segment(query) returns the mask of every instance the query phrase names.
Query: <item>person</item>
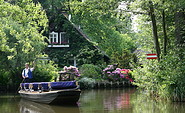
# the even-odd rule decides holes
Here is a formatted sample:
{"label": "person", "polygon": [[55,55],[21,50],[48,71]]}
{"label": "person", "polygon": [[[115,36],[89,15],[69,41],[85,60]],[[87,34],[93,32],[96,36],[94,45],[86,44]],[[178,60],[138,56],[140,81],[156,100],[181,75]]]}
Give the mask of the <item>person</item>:
{"label": "person", "polygon": [[22,76],[24,80],[24,82],[31,82],[32,77],[33,79],[32,73],[34,69],[34,67],[30,68],[28,63],[25,64],[25,69],[23,69],[22,74]]}

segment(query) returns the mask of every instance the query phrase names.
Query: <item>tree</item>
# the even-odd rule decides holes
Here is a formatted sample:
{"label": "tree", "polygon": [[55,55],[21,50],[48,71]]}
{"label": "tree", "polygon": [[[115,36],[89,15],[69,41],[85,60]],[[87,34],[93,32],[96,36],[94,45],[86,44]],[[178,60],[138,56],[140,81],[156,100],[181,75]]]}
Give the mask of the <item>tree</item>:
{"label": "tree", "polygon": [[[76,0],[69,2],[70,9],[69,13],[73,15],[71,21],[80,27],[90,39],[92,41],[96,43],[96,46],[100,47],[106,54],[112,57],[119,55],[121,56],[123,51],[128,49],[130,53],[131,52],[135,50],[135,46],[132,39],[131,34],[132,34],[131,25],[131,18],[130,20],[131,15],[128,13],[121,13],[118,11],[118,7],[121,1],[119,0],[101,0],[103,1],[95,0],[90,0],[92,1],[87,0],[83,2]],[[113,63],[114,62],[119,62],[115,59],[117,58],[111,58],[114,59]]]}
{"label": "tree", "polygon": [[0,0],[0,22],[1,26],[0,31],[0,59],[1,57],[0,63],[4,65],[0,65],[1,74],[9,73],[9,79],[14,81],[18,78],[17,76],[21,77],[21,74],[22,66],[24,66],[24,63],[33,61],[36,57],[40,55],[46,44],[44,41],[45,38],[42,34],[45,29],[47,25],[47,17],[40,4],[35,4],[30,0],[20,0],[16,1],[10,0],[7,2],[3,0]]}
{"label": "tree", "polygon": [[[155,31],[153,34],[158,37],[159,45],[161,46],[161,50],[165,50],[161,52],[161,58],[159,62],[157,62],[153,60],[149,60],[143,59],[142,63],[143,65],[141,69],[141,67],[137,67],[134,71],[133,75],[135,76],[135,82],[138,86],[143,88],[149,91],[150,94],[153,94],[153,96],[166,98],[168,99],[172,99],[176,101],[183,101],[185,92],[184,89],[184,73],[185,75],[184,66],[184,45],[184,37],[184,12],[182,12],[184,8],[185,4],[181,0],[177,2],[176,0],[167,1],[151,0],[146,0],[142,1],[136,0],[135,1],[138,7],[134,7],[136,8],[140,8],[141,13],[142,12],[146,12],[150,11],[150,16],[142,15],[143,19],[142,20],[145,25],[148,28],[142,28],[138,33],[139,36],[141,36],[147,32],[142,30],[144,29],[148,29],[151,33],[151,26],[147,23],[152,23]],[[151,35],[150,33],[150,38],[146,39],[151,42]],[[162,49],[162,42],[164,42],[164,46]],[[149,48],[144,46],[141,48]],[[153,17],[151,18],[148,17]],[[143,38],[145,37],[140,37]]]}
{"label": "tree", "polygon": [[185,44],[185,37],[184,39],[185,35],[185,29],[184,31],[185,25],[185,16],[184,9],[182,9],[178,11],[175,13],[175,28],[176,26],[175,34],[176,42],[179,47],[184,45],[182,44]]}
{"label": "tree", "polygon": [[156,23],[156,18],[155,17],[153,5],[152,1],[149,1],[149,14],[151,18],[153,31],[154,41],[156,51],[158,58],[159,61],[160,59],[160,55],[161,53],[160,50],[161,52],[158,38],[157,26]]}

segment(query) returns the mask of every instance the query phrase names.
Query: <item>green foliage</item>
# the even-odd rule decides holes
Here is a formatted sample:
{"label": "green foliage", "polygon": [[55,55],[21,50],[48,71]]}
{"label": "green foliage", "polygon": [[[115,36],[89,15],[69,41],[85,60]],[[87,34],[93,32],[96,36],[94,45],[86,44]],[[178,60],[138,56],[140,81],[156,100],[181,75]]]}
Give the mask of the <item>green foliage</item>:
{"label": "green foliage", "polygon": [[136,58],[135,54],[130,52],[131,51],[125,50],[123,50],[121,54],[117,52],[113,53],[111,57],[112,63],[118,63],[118,67],[128,69],[132,68],[130,66],[130,62],[136,62]]}
{"label": "green foliage", "polygon": [[143,68],[140,68],[134,69],[133,75],[135,79],[135,84],[142,88],[143,88],[149,91],[151,94],[165,98],[170,98],[176,100],[181,100],[181,102],[184,98],[185,92],[184,88],[185,90],[184,84],[185,86],[185,81],[184,74],[185,76],[184,63],[184,56],[183,59],[181,61],[178,59],[181,59],[177,51],[179,50],[174,49],[174,51],[171,51],[167,56],[163,56],[163,60],[162,58],[160,62],[158,62],[155,60],[148,60],[143,63]]}
{"label": "green foliage", "polygon": [[58,31],[62,32],[61,31],[65,32],[66,30],[62,28],[63,24],[67,21],[65,21],[65,17],[63,16],[62,12],[66,12],[64,11],[68,10],[68,6],[64,5],[65,2],[69,0],[32,0],[36,3],[38,3],[39,2],[42,6],[45,11],[46,11],[49,22],[49,25],[47,29],[47,32],[45,32],[45,35],[49,36],[48,35],[48,31],[50,32],[54,31]]}
{"label": "green foliage", "polygon": [[55,65],[53,61],[43,60],[39,60],[36,62],[36,66],[34,71],[33,72],[33,81],[36,82],[47,82],[52,81],[57,78],[58,74],[57,66],[56,63]]}
{"label": "green foliage", "polygon": [[[9,84],[10,81],[13,85],[19,82],[21,77],[21,73],[22,67],[26,62],[30,62],[35,60],[38,55],[41,54],[46,44],[43,40],[47,37],[42,36],[43,30],[44,32],[46,25],[47,27],[47,18],[45,13],[42,9],[41,5],[33,3],[31,0],[21,0],[15,1],[11,0],[7,1],[1,0],[0,5],[0,22],[1,26],[0,31],[0,58],[1,58],[0,62],[1,64],[0,69],[5,71],[1,71],[1,76],[7,76],[8,80],[6,79]],[[8,73],[9,75],[6,74]]]}
{"label": "green foliage", "polygon": [[0,72],[0,84],[1,86],[5,86],[9,84],[8,81],[9,83],[9,79],[10,75],[9,72],[8,72],[5,70],[1,69]]}
{"label": "green foliage", "polygon": [[78,55],[77,56],[78,60],[77,60],[79,65],[86,64],[95,64],[93,65],[102,64],[104,62],[103,59],[104,55],[102,54],[100,50],[96,49],[91,49],[87,47],[83,48],[80,50]]}
{"label": "green foliage", "polygon": [[11,63],[8,65],[13,65],[13,67],[15,67],[19,66],[28,61],[29,61],[33,60],[35,56],[41,52],[45,46],[44,40],[45,38],[40,32],[43,32],[43,29],[40,29],[46,27],[47,19],[44,11],[42,11],[41,7],[39,4],[35,4],[27,0],[23,2],[21,0],[15,5],[13,5],[6,2],[0,4],[1,6],[0,13],[1,11],[1,20],[0,22],[2,26],[0,30],[0,39],[2,43],[1,44],[1,48],[0,50],[6,54],[5,59],[6,59]]}
{"label": "green foliage", "polygon": [[[126,34],[132,32],[127,29],[131,28],[131,24],[128,24],[124,25],[125,29],[119,30],[122,28],[119,28],[120,23],[130,23],[129,15],[125,13],[120,14],[119,11],[114,11],[117,10],[119,4],[119,0],[111,0],[105,1],[93,0],[91,1],[80,2],[78,1],[72,1],[71,0],[70,5],[72,16],[72,20],[75,24],[80,25],[84,32],[89,36],[92,41],[96,42],[101,49],[107,54],[111,56],[114,52],[118,52],[121,53],[123,48],[124,49],[130,49],[134,46],[131,39],[130,38],[130,37]],[[123,35],[119,32],[124,32],[125,34]]]}
{"label": "green foliage", "polygon": [[[152,42],[152,32],[150,22],[151,20],[149,14],[149,2],[153,3],[154,10],[154,14],[156,18],[157,22],[157,30],[160,44],[161,48],[161,59],[159,63],[155,60],[150,60],[142,59],[145,57],[140,56],[140,62],[143,66],[142,67],[144,68],[136,68],[134,71],[134,76],[136,80],[135,84],[147,90],[152,94],[158,97],[158,96],[166,98],[169,98],[182,101],[184,97],[184,59],[183,61],[184,55],[184,50],[181,48],[185,47],[180,47],[175,43],[178,39],[175,38],[177,34],[177,33],[184,32],[183,30],[181,31],[177,31],[179,30],[176,24],[180,24],[180,26],[184,26],[184,22],[179,23],[176,21],[182,19],[180,18],[177,19],[174,15],[178,12],[183,10],[185,5],[182,0],[177,1],[175,0],[168,0],[164,1],[158,0],[135,0],[130,7],[131,9],[132,10],[138,12],[138,14],[142,14],[144,15],[139,15],[137,19],[139,20],[138,27],[139,29],[136,35],[138,38],[136,39],[137,45],[140,50],[142,50],[143,54],[155,52],[154,48],[155,46]],[[164,42],[164,29],[166,29],[167,35],[167,45],[163,44]],[[167,49],[167,53],[163,52],[163,51],[166,45]],[[181,39],[183,40],[183,35],[179,35]],[[161,19],[164,15],[165,19]],[[173,24],[175,23],[176,25]]]}
{"label": "green foliage", "polygon": [[84,89],[90,89],[94,88],[95,84],[95,79],[91,78],[84,77],[82,78],[78,81],[81,88]]}
{"label": "green foliage", "polygon": [[[120,0],[100,1],[96,0],[83,2],[75,0],[67,2],[66,0],[58,0],[54,1],[50,0],[42,1],[44,0],[33,0],[40,2],[46,11],[49,19],[49,31],[55,31],[62,32],[60,31],[66,32],[66,37],[68,37],[70,41],[70,48],[63,49],[63,51],[55,49],[47,49],[46,52],[52,58],[57,59],[56,63],[58,63],[60,68],[66,65],[69,66],[71,61],[65,59],[73,59],[75,56],[78,60],[78,65],[87,64],[85,63],[92,64],[100,64],[104,62],[102,60],[104,56],[100,51],[95,48],[97,47],[91,47],[98,45],[101,50],[105,51],[106,54],[110,56],[115,53],[122,54],[123,49],[128,50],[126,49],[133,51],[135,48],[133,41],[131,37],[128,33],[131,32],[130,13],[122,13],[115,11],[117,9]],[[66,11],[72,15],[72,20],[76,25],[80,25],[83,32],[89,37],[91,41],[87,40],[79,35],[78,31],[74,29],[70,21],[69,23],[62,14]],[[48,32],[44,34],[48,36]],[[126,34],[121,34],[123,32]],[[75,42],[81,42],[80,43]]]}
{"label": "green foliage", "polygon": [[102,70],[102,69],[95,65],[91,64],[83,64],[80,68],[80,73],[82,78],[86,77],[96,79],[101,79],[102,77],[101,78]]}
{"label": "green foliage", "polygon": [[70,47],[66,48],[64,48],[63,47],[62,52],[60,48],[48,48],[46,49],[46,53],[48,54],[50,58],[57,59],[56,62],[58,65],[59,63],[59,67],[69,66],[72,65],[71,60],[69,59],[73,59],[75,56],[77,60],[77,65],[79,66],[87,63],[92,64],[100,64],[104,63],[103,59],[104,55],[99,49],[100,48],[96,48],[94,44],[90,41],[80,35],[77,30],[73,27],[71,23],[65,19],[65,22],[62,27],[60,28],[67,32],[66,33],[65,37],[68,37],[70,42]]}

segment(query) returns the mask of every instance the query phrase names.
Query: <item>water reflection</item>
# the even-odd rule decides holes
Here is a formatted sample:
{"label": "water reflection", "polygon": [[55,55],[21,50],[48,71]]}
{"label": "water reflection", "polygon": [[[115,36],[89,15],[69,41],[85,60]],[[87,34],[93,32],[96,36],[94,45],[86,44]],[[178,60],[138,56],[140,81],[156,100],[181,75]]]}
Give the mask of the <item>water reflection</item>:
{"label": "water reflection", "polygon": [[19,104],[20,112],[21,113],[55,113],[55,112],[50,106],[45,104],[41,104],[29,101],[22,99],[21,99]]}
{"label": "water reflection", "polygon": [[86,91],[82,92],[82,94],[80,100],[79,109],[80,107],[80,113],[184,113],[185,111],[185,103],[180,103],[168,102],[164,100],[161,101],[157,100],[157,101],[152,99],[148,97],[142,92],[138,92],[136,89],[132,88],[133,89],[127,89],[107,90],[94,90]]}
{"label": "water reflection", "polygon": [[0,97],[0,113],[19,113],[19,110],[17,105],[17,101],[19,101],[19,98],[15,97],[14,96],[14,95],[1,94]]}
{"label": "water reflection", "polygon": [[128,90],[120,91],[121,90],[114,91],[110,91],[112,92],[107,94],[103,100],[104,108],[105,109],[109,111],[116,110],[125,109],[129,109],[131,108],[130,99],[131,94],[134,92],[134,89],[130,90],[132,89]]}
{"label": "water reflection", "polygon": [[79,113],[79,109],[77,105],[68,105],[64,106],[64,105],[62,106],[50,105],[37,103],[23,99],[21,99],[19,103],[19,105],[20,113],[61,113],[62,110],[62,113]]}
{"label": "water reflection", "polygon": [[124,89],[96,90],[92,90],[82,91],[82,93],[79,101],[77,105],[73,106],[74,105],[50,105],[37,103],[21,99],[18,95],[15,99],[12,95],[0,95],[0,113],[184,113],[185,111],[185,103],[180,103],[161,101],[157,100],[157,101],[147,97],[147,96],[142,93],[144,92],[138,92],[136,89],[132,88],[130,89]]}
{"label": "water reflection", "polygon": [[135,91],[137,89],[132,88],[130,89],[124,89],[100,90],[96,90],[86,91],[82,92],[82,94],[80,100],[80,111],[83,113],[92,113],[97,112],[97,111],[102,113],[107,112],[114,112],[119,113],[123,112],[123,111],[128,113],[132,111],[132,106],[130,100],[131,96]]}
{"label": "water reflection", "polygon": [[132,97],[131,102],[133,106],[133,113],[142,113],[140,112],[145,113],[184,113],[185,111],[185,103],[183,102],[171,102],[164,100],[156,100],[152,99],[147,96],[142,93],[144,92],[137,92],[132,95]]}

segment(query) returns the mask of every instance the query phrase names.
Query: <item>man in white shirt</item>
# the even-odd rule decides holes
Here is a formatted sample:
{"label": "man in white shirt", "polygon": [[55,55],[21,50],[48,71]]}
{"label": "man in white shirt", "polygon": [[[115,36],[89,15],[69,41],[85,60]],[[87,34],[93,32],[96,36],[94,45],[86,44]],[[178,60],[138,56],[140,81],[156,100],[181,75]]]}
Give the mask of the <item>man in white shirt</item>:
{"label": "man in white shirt", "polygon": [[34,66],[33,68],[29,68],[29,64],[27,62],[25,65],[25,68],[22,72],[22,76],[24,80],[24,82],[31,82],[31,79],[33,78],[32,75],[32,71],[34,70]]}

